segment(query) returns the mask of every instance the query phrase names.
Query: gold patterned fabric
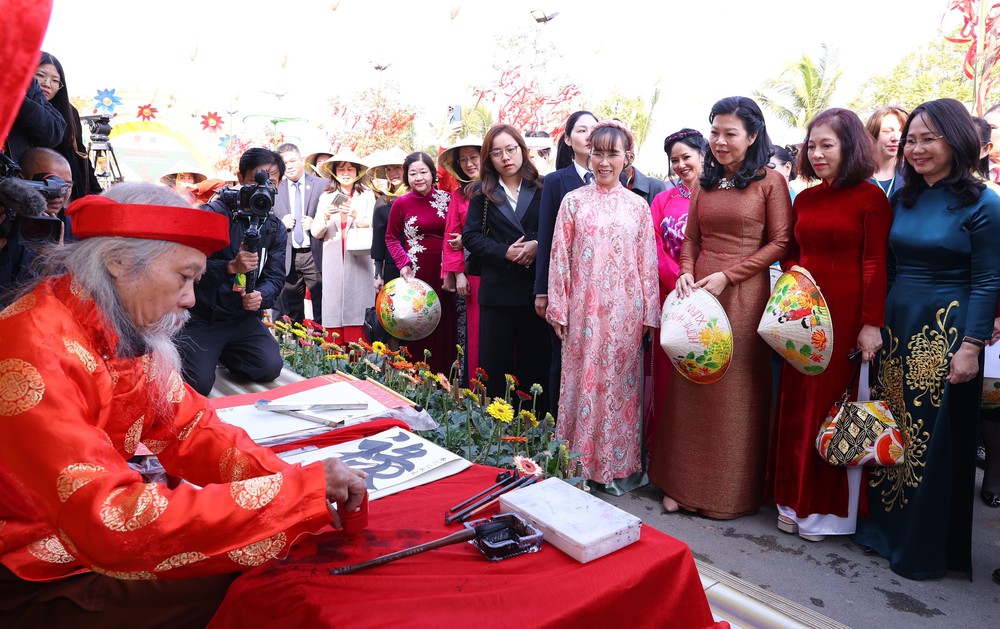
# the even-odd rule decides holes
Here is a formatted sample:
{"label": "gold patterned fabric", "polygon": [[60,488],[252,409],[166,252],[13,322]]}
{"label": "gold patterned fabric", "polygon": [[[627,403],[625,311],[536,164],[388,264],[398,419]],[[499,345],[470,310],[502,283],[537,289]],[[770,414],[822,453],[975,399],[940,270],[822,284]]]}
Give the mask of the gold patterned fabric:
{"label": "gold patterned fabric", "polygon": [[[221,422],[204,398],[186,386],[175,372],[155,374],[153,360],[115,356],[117,339],[85,291],[66,277],[49,279],[0,316],[0,453],[0,562],[22,579],[40,581],[59,579],[88,570],[123,579],[184,578],[224,573],[259,564],[285,551],[289,541],[330,523],[323,466],[289,466],[241,432]],[[172,490],[161,484],[146,483],[126,462],[141,441],[155,451],[169,474],[191,481]],[[151,405],[149,381],[165,378],[166,405]]]}

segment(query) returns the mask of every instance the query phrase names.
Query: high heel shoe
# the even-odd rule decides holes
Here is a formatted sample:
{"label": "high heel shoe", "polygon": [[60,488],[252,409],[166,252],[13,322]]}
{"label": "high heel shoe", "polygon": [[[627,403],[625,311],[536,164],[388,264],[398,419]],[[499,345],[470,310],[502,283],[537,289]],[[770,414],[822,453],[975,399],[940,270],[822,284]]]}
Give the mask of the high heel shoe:
{"label": "high heel shoe", "polygon": [[985,490],[981,490],[980,497],[983,503],[992,508],[996,508],[1000,507],[1000,494],[996,494],[988,492],[984,489]]}

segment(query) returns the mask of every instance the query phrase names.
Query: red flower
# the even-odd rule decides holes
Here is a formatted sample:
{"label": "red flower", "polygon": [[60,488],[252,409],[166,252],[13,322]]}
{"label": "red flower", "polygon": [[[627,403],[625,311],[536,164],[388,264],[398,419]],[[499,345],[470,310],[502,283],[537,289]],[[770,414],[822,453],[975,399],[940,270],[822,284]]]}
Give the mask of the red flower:
{"label": "red flower", "polygon": [[215,133],[219,131],[223,123],[222,119],[217,112],[208,112],[207,114],[201,116],[202,120],[201,122],[203,129]]}
{"label": "red flower", "polygon": [[528,401],[532,399],[532,396],[525,392],[520,390],[515,390],[515,395],[523,401]]}
{"label": "red flower", "polygon": [[522,443],[527,443],[527,437],[519,436],[511,436],[505,435],[500,438],[504,441]]}
{"label": "red flower", "polygon": [[484,369],[480,367],[476,367],[475,372],[475,377],[482,382],[488,381],[488,376]]}
{"label": "red flower", "polygon": [[828,340],[824,330],[814,330],[811,336],[811,343],[817,350],[822,351],[827,347]]}
{"label": "red flower", "polygon": [[151,104],[140,105],[138,109],[137,117],[144,121],[148,121],[154,119],[158,110],[151,105]]}
{"label": "red flower", "polygon": [[305,347],[311,347],[312,343],[309,341],[305,339],[300,338],[299,341],[300,344]]}

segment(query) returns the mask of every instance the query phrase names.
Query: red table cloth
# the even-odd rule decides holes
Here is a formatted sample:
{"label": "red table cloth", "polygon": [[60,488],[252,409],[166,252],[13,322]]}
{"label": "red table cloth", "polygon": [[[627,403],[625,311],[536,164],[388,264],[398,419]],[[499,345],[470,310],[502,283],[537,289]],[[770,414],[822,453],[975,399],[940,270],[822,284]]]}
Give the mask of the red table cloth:
{"label": "red table cloth", "polygon": [[[329,575],[330,568],[355,563],[455,533],[461,525],[444,525],[445,510],[494,483],[498,469],[475,465],[462,473],[370,503],[369,528],[351,536],[329,529],[298,541],[288,557],[245,572],[233,583],[210,628],[313,627],[463,627],[485,623],[529,627],[713,627],[713,619],[689,548],[683,543],[644,525],[639,542],[584,565],[545,543],[540,552],[491,563],[468,542],[441,548],[352,574],[337,576]],[[323,445],[362,437],[398,424],[392,420],[381,420],[311,438],[305,443]]]}

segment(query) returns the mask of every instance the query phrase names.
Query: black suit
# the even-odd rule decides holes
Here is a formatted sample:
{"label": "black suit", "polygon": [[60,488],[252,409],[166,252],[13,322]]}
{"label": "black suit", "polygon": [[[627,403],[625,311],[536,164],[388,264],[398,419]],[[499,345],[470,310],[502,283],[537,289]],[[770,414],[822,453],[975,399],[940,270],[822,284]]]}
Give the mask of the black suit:
{"label": "black suit", "polygon": [[[486,384],[490,396],[503,396],[505,384],[504,374],[512,374],[518,378],[522,390],[526,390],[534,383],[542,384],[548,380],[548,365],[551,353],[546,323],[534,313],[534,289],[535,265],[521,266],[506,259],[505,255],[512,244],[523,237],[525,241],[536,240],[542,191],[522,181],[516,208],[512,207],[499,186],[495,192],[503,201],[487,201],[483,194],[476,194],[470,201],[463,234],[463,245],[482,260],[481,281],[478,296],[480,307],[480,364],[490,377]],[[544,413],[547,408],[548,391],[539,400],[539,412]],[[484,235],[484,203],[486,227]]]}
{"label": "black suit", "polygon": [[[574,164],[570,165],[546,175],[542,194],[538,227],[538,250],[536,262],[535,286],[534,295],[548,295],[548,278],[552,239],[559,208],[566,193],[585,185]],[[551,412],[556,416],[558,409],[559,390],[561,379],[561,342],[546,321],[550,335],[551,353],[550,370],[548,379],[551,405]]]}
{"label": "black suit", "polygon": [[[293,249],[293,241],[292,230],[287,230],[287,241],[285,263],[286,280],[280,298],[275,307],[277,317],[286,314],[294,320],[300,322],[304,319],[304,299],[307,286],[311,295],[314,320],[321,324],[322,303],[322,239],[312,238],[309,234],[309,230],[304,228],[304,236],[309,242],[309,248]],[[303,216],[315,218],[320,197],[326,189],[328,181],[305,172],[299,180],[302,188]],[[291,181],[286,179],[278,186],[273,213],[280,221],[285,216],[293,213],[290,193]]]}

